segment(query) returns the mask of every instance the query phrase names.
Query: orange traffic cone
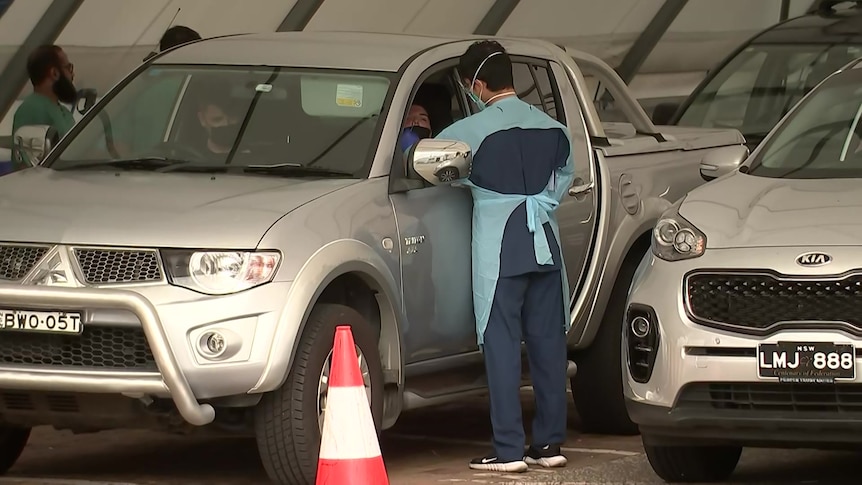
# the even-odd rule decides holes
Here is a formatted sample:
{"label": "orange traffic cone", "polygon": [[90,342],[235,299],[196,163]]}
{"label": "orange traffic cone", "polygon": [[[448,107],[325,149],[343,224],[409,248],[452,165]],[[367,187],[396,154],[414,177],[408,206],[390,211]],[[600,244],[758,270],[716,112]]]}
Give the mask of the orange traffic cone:
{"label": "orange traffic cone", "polygon": [[328,393],[316,480],[316,485],[385,485],[389,484],[363,382],[361,376],[350,326],[337,326],[335,334],[332,363],[330,369]]}

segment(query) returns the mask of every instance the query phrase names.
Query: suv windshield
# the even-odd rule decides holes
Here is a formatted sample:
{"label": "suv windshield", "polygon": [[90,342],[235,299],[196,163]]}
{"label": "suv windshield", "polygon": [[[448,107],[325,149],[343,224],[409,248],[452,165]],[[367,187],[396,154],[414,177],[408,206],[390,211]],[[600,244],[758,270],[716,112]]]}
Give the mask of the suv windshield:
{"label": "suv windshield", "polygon": [[212,171],[229,169],[262,174],[308,173],[314,175],[327,174],[357,178],[366,176],[372,159],[381,111],[390,88],[391,73],[360,72],[272,67],[151,65],[119,90],[100,110],[59,145],[44,165],[56,170],[108,167],[112,169],[154,169]]}
{"label": "suv windshield", "polygon": [[799,105],[786,121],[782,123],[756,156],[747,172],[752,175],[777,178],[862,178],[862,98],[862,69],[851,69],[830,78]]}
{"label": "suv windshield", "polygon": [[818,83],[830,74],[862,54],[862,48],[856,45],[752,44],[741,51],[713,76],[693,98],[679,119],[678,125],[711,128],[733,128],[739,130],[750,143],[759,143],[788,110]]}

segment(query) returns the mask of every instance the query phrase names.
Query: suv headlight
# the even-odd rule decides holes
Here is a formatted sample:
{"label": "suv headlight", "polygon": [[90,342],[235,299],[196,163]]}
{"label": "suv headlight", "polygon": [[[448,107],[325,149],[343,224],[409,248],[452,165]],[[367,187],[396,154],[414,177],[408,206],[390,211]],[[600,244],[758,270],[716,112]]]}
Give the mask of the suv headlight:
{"label": "suv headlight", "polygon": [[206,251],[164,250],[162,254],[171,284],[210,295],[224,295],[243,291],[270,282],[275,275],[282,255],[276,251]]}
{"label": "suv headlight", "polygon": [[651,246],[654,255],[666,261],[676,261],[699,257],[704,253],[706,245],[706,236],[692,224],[678,214],[679,203],[673,209],[666,212],[653,229]]}

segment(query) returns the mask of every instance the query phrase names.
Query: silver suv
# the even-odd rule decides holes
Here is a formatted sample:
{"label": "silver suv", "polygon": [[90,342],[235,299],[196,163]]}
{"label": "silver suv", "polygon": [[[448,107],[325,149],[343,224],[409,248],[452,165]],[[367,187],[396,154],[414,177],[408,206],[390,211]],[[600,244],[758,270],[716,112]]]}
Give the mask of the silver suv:
{"label": "silver suv", "polygon": [[630,417],[639,424],[648,458],[656,473],[666,480],[690,482],[724,480],[734,471],[743,446],[805,447],[857,447],[862,441],[862,376],[858,371],[857,350],[862,344],[862,226],[859,219],[862,208],[862,64],[854,62],[821,83],[789,112],[739,170],[694,190],[666,212],[654,228],[651,253],[644,258],[631,289],[625,322],[626,394]]}
{"label": "silver suv", "polygon": [[[280,483],[312,483],[316,469],[321,421],[326,407],[329,357],[336,325],[351,325],[375,421],[380,430],[392,426],[403,411],[455,401],[486,391],[483,359],[477,348],[471,293],[470,258],[472,200],[469,192],[450,183],[469,174],[471,147],[443,140],[424,140],[407,156],[397,143],[410,103],[421,98],[435,133],[472,112],[456,71],[459,57],[475,39],[350,33],[301,32],[231,36],[191,43],[154,57],[118,84],[44,157],[44,128],[24,127],[19,134],[29,158],[42,160],[38,166],[0,178],[0,322],[0,414],[9,434],[0,434],[1,470],[9,467],[26,441],[26,428],[42,424],[82,431],[134,426],[217,431],[255,435],[268,476]],[[622,395],[619,323],[633,270],[648,246],[649,230],[672,202],[704,181],[697,166],[735,168],[746,151],[738,131],[654,127],[613,69],[596,58],[539,41],[500,39],[514,61],[515,87],[523,99],[567,125],[574,141],[577,178],[557,212],[572,296],[572,329],[568,334],[575,401],[584,420],[603,431],[631,430]],[[602,85],[622,110],[624,119],[605,124],[595,110],[585,77]]]}

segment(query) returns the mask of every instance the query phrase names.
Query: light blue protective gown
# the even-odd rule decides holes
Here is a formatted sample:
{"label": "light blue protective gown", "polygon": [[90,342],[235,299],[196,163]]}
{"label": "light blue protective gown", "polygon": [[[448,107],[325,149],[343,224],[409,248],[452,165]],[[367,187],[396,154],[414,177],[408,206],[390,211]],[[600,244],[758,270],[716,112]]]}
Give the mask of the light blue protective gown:
{"label": "light blue protective gown", "polygon": [[[535,195],[503,194],[479,187],[469,180],[459,181],[462,185],[470,188],[474,202],[472,222],[472,267],[473,301],[478,345],[482,348],[500,271],[500,257],[503,237],[506,224],[514,210],[526,200],[527,226],[532,234],[537,263],[541,265],[552,264],[552,256],[546,234],[542,227],[544,223],[549,222],[560,248],[561,290],[563,298],[566,332],[570,326],[570,296],[564,261],[562,259],[562,245],[554,212],[573,182],[575,166],[571,150],[566,165],[556,171],[543,191]],[[434,138],[465,142],[470,146],[474,154],[480,152],[483,140],[496,132],[513,128],[534,129],[561,129],[571,145],[571,135],[565,126],[535,107],[513,96],[501,99],[479,112],[450,125]]]}

